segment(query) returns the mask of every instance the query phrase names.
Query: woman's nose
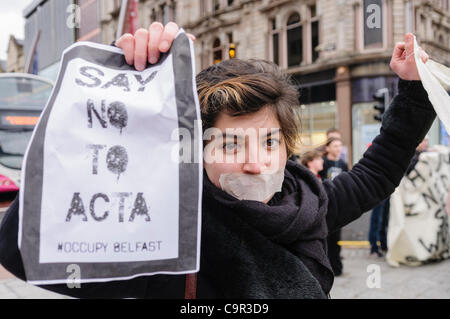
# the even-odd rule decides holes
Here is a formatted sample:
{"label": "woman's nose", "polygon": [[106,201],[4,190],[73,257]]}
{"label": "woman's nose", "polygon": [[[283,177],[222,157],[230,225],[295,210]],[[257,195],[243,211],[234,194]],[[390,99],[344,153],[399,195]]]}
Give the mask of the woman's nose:
{"label": "woman's nose", "polygon": [[261,174],[262,170],[262,165],[259,163],[245,163],[243,167],[243,172],[247,174]]}

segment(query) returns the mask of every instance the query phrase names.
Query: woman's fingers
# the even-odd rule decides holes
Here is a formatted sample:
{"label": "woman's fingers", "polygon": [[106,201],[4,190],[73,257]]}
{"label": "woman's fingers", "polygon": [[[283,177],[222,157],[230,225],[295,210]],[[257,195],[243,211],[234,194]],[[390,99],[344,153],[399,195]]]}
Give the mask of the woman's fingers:
{"label": "woman's fingers", "polygon": [[195,39],[197,38],[193,35],[189,33],[185,34],[193,41],[197,40]]}
{"label": "woman's fingers", "polygon": [[159,44],[159,48],[160,52],[167,52],[170,48],[174,39],[178,33],[179,29],[178,25],[172,22],[169,22],[165,27]]}
{"label": "woman's fingers", "polygon": [[139,28],[135,33],[135,45],[134,62],[135,68],[139,71],[141,71],[145,69],[147,61],[147,47],[149,34],[147,30],[142,28]]}
{"label": "woman's fingers", "polygon": [[164,26],[160,23],[158,22],[154,22],[150,25],[149,30],[148,55],[148,59],[151,64],[155,64],[159,59],[160,53],[158,46],[159,47],[160,40],[164,30]]}
{"label": "woman's fingers", "polygon": [[399,59],[404,55],[405,51],[405,43],[403,42],[399,42],[395,44],[394,50],[393,57]]}
{"label": "woman's fingers", "polygon": [[414,35],[411,33],[409,33],[405,35],[405,43],[406,59],[407,61],[405,62],[410,62],[414,61]]}
{"label": "woman's fingers", "polygon": [[419,46],[420,56],[422,60],[424,64],[425,63],[428,61],[429,57],[427,53],[420,47]]}
{"label": "woman's fingers", "polygon": [[[165,27],[160,22],[155,22],[150,25],[148,30],[141,28],[137,30],[134,36],[128,33],[119,38],[116,42],[116,46],[120,48],[124,51],[125,58],[127,63],[134,66],[139,71],[144,70],[148,61],[149,63],[154,64],[158,62],[161,52],[168,52],[175,38],[179,31],[178,25],[170,21]],[[195,41],[195,37],[191,34],[186,34],[191,40]]]}
{"label": "woman's fingers", "polygon": [[133,65],[134,61],[135,47],[135,39],[132,34],[127,33],[122,36],[116,41],[115,45],[123,50],[127,64],[132,65]]}

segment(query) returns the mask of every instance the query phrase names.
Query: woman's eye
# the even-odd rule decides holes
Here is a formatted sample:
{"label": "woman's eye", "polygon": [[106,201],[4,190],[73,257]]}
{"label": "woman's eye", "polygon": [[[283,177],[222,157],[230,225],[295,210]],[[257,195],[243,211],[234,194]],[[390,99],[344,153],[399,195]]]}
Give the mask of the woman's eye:
{"label": "woman's eye", "polygon": [[279,142],[279,140],[271,138],[272,139],[267,139],[264,144],[264,146],[269,148],[273,148],[277,146],[278,146]]}
{"label": "woman's eye", "polygon": [[234,152],[236,149],[237,151],[238,145],[235,143],[227,143],[223,145],[223,150],[228,153]]}

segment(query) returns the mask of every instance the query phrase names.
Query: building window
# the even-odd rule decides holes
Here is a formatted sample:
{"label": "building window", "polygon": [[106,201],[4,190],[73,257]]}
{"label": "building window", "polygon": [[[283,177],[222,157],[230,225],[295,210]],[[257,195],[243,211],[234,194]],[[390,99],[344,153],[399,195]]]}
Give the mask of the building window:
{"label": "building window", "polygon": [[311,31],[312,51],[312,62],[315,62],[319,57],[319,52],[315,50],[319,44],[319,21],[314,21],[312,22],[311,23]]}
{"label": "building window", "polygon": [[276,20],[274,17],[271,21],[271,38],[272,46],[271,50],[272,54],[272,60],[275,64],[280,65],[280,44],[279,46],[280,40],[280,32],[277,28]]}
{"label": "building window", "polygon": [[232,6],[234,2],[234,0],[227,0],[227,2],[228,6]]}
{"label": "building window", "polygon": [[337,105],[335,101],[327,101],[329,102],[314,103],[306,105],[302,104],[300,108],[301,125],[302,129],[300,136],[302,145],[309,146],[316,146],[326,141],[326,133],[329,128],[338,127],[337,109]]}
{"label": "building window", "polygon": [[221,0],[212,0],[213,2],[213,11],[216,12],[220,9],[220,4]]}
{"label": "building window", "polygon": [[219,38],[216,38],[213,43],[213,63],[216,64],[221,62],[223,58],[222,53],[222,51],[221,42]]}
{"label": "building window", "polygon": [[289,18],[287,22],[287,41],[288,63],[288,67],[291,67],[300,65],[303,59],[303,37],[302,32],[303,34],[303,28],[301,24],[300,14],[294,12]]}
{"label": "building window", "polygon": [[153,22],[157,21],[157,18],[155,9],[153,8],[151,12],[151,17],[150,15],[151,22]]}

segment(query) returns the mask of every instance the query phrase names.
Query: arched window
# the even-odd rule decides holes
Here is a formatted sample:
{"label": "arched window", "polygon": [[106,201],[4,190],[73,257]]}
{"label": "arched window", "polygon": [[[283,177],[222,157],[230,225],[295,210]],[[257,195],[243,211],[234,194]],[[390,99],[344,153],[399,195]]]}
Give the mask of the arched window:
{"label": "arched window", "polygon": [[222,61],[222,51],[221,42],[219,38],[216,38],[213,43],[213,63],[216,64]]}
{"label": "arched window", "polygon": [[300,65],[303,59],[303,35],[302,37],[303,29],[301,23],[301,19],[299,13],[292,13],[287,22],[287,47],[288,63],[288,67],[291,67]]}

